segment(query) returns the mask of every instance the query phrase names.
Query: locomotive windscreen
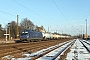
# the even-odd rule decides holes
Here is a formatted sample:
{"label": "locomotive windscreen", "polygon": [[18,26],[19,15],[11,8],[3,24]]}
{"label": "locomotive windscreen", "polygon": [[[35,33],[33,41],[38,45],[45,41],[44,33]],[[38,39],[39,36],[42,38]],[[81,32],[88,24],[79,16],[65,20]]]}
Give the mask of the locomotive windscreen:
{"label": "locomotive windscreen", "polygon": [[23,32],[22,31],[21,36],[23,35],[27,35],[29,33],[27,32]]}

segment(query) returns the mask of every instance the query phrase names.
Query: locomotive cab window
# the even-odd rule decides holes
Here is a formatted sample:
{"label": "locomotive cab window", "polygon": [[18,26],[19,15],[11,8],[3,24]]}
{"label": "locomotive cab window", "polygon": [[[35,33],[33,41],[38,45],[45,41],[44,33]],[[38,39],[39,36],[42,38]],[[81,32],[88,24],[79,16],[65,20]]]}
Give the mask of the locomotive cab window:
{"label": "locomotive cab window", "polygon": [[27,32],[22,32],[21,35],[27,35],[29,33]]}

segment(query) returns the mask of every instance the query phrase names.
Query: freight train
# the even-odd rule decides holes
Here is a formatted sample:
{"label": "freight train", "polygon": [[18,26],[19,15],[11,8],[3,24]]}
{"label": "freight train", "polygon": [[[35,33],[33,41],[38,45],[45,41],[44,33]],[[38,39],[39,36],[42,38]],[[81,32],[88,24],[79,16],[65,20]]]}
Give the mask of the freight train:
{"label": "freight train", "polygon": [[66,38],[70,38],[70,36],[64,36],[56,34],[48,33],[44,33],[36,31],[28,30],[23,30],[20,35],[20,40],[23,42],[27,41],[25,42],[36,41],[46,40],[59,39]]}

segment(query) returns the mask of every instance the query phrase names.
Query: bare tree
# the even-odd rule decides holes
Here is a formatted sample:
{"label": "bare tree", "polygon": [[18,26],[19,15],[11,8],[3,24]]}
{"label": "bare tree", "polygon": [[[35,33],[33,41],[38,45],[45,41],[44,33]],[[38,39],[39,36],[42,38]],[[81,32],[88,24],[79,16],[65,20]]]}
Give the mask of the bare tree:
{"label": "bare tree", "polygon": [[0,30],[2,30],[2,25],[0,23]]}
{"label": "bare tree", "polygon": [[39,27],[38,28],[37,24],[35,30],[41,32],[46,32],[43,26]]}
{"label": "bare tree", "polygon": [[20,25],[23,31],[24,30],[33,30],[34,29],[34,25],[29,19],[25,18],[24,18],[20,24]]}
{"label": "bare tree", "polygon": [[13,21],[7,24],[8,32],[9,34],[9,30],[10,28],[10,33],[11,37],[16,38],[17,36],[17,27],[16,29],[17,25],[15,21]]}
{"label": "bare tree", "polygon": [[36,31],[40,31],[41,28],[36,25],[35,28]]}
{"label": "bare tree", "polygon": [[41,27],[42,30],[44,30],[43,24]]}
{"label": "bare tree", "polygon": [[1,23],[0,26],[0,38],[4,38],[5,29],[4,31],[3,29]]}

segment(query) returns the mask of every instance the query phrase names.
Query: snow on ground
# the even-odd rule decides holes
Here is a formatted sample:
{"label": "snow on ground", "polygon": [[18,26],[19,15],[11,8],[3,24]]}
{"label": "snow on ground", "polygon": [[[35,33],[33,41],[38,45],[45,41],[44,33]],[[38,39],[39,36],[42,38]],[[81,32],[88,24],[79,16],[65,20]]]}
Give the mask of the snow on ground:
{"label": "snow on ground", "polygon": [[[90,60],[90,54],[82,44],[79,40],[80,39],[76,39],[75,43],[73,45],[70,49],[71,50],[67,55],[65,60]],[[46,51],[61,45],[65,43],[67,42],[65,42],[63,43],[61,43],[54,46],[50,47],[46,49],[43,49],[35,53],[29,54],[24,54],[22,55],[27,57],[23,58],[15,58],[12,56],[6,56],[2,58],[12,58],[12,60],[31,60],[30,56],[33,56],[41,54]],[[43,57],[43,60],[51,60],[50,57],[51,56],[52,57],[50,54],[49,58]],[[62,48],[58,49],[61,50],[61,49]],[[56,50],[55,52],[57,52]],[[52,55],[53,55],[53,54],[52,53]]]}
{"label": "snow on ground", "polygon": [[67,55],[66,60],[90,60],[90,54],[82,44],[79,40],[80,39],[77,39],[73,46],[72,46],[70,50],[71,50]]}
{"label": "snow on ground", "polygon": [[[22,55],[26,57],[24,58],[12,58],[12,60],[31,60],[31,56],[32,57],[42,54],[47,51],[49,51],[53,49],[66,43],[69,42],[70,44],[70,41],[69,41],[65,42],[58,44],[54,46],[48,47],[50,48],[43,49],[34,53],[28,54],[24,54]],[[52,59],[50,58],[49,56],[48,60]],[[44,59],[47,60],[47,58]],[[66,45],[67,45],[68,44],[66,44]],[[60,49],[59,48],[59,50],[60,50]],[[57,50],[57,52],[58,52],[58,51]]]}
{"label": "snow on ground", "polygon": [[66,47],[67,49],[67,46],[71,44],[71,43],[74,41],[70,42],[54,50],[43,56],[35,60],[53,60],[53,58],[60,54],[60,52],[61,54]]}

